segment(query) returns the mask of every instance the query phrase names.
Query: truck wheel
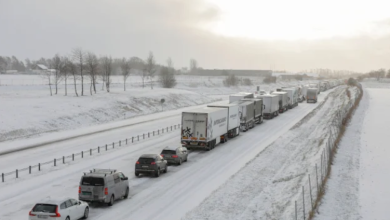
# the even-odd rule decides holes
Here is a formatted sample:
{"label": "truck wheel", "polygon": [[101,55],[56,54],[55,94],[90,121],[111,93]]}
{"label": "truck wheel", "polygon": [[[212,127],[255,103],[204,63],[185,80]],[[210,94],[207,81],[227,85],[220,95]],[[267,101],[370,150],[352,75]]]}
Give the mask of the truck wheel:
{"label": "truck wheel", "polygon": [[108,204],[108,206],[112,206],[114,203],[114,195],[112,195]]}
{"label": "truck wheel", "polygon": [[137,172],[135,172],[135,176],[139,177],[139,173]]}

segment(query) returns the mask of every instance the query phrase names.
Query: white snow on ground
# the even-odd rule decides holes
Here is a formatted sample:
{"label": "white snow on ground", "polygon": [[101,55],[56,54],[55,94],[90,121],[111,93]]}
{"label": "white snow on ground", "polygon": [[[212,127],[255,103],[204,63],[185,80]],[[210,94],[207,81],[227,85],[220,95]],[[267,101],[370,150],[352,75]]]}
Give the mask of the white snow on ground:
{"label": "white snow on ground", "polygon": [[363,83],[364,89],[364,96],[348,127],[337,152],[325,195],[315,220],[322,220],[334,219],[347,220],[365,219],[374,220],[386,220],[390,219],[389,215],[390,193],[390,180],[388,173],[390,166],[390,151],[388,145],[388,132],[390,129],[390,117],[388,116],[390,111],[390,83],[378,82],[375,80],[368,80]]}
{"label": "white snow on ground", "polygon": [[[115,168],[121,170],[129,177],[131,188],[131,198],[116,203],[113,207],[99,206],[92,207],[90,219],[145,219],[174,220],[179,219],[202,202],[206,197],[224,183],[258,154],[282,135],[287,132],[323,101],[329,91],[319,95],[319,104],[310,104],[304,103],[272,120],[267,121],[251,130],[208,152],[191,152],[188,163],[178,166],[170,166],[167,174],[163,174],[160,178],[143,177],[139,178],[134,178],[134,164],[140,155],[146,153],[160,153],[165,146],[180,146],[180,133],[174,132],[99,154],[94,154],[83,159],[49,168],[39,172],[35,170],[32,174],[25,174],[19,179],[0,183],[0,219],[17,220],[24,219],[34,203],[47,197],[71,196],[77,198],[78,186],[82,173],[93,168]],[[65,140],[59,144],[54,143],[40,148],[0,156],[0,161],[7,160],[11,163],[19,155],[23,160],[18,163],[30,164],[42,157],[42,160],[51,159],[54,151],[62,151],[83,149],[90,141],[95,147],[94,138],[100,138],[104,141],[121,136],[126,137],[136,130],[166,126],[167,121],[174,123],[180,120],[179,114],[169,119],[162,114],[161,118],[141,124],[122,128],[107,132]]]}
{"label": "white snow on ground", "polygon": [[370,219],[375,219],[373,218],[362,218],[360,214],[359,191],[359,181],[360,171],[359,173],[361,150],[361,137],[363,126],[363,122],[366,116],[369,103],[367,91],[365,90],[361,101],[353,116],[351,121],[348,126],[340,143],[332,165],[330,178],[328,180],[325,195],[322,200],[317,214],[314,219],[317,220],[347,220]]}
{"label": "white snow on ground", "polygon": [[[315,168],[315,163],[320,164],[322,150],[323,150],[329,135],[328,130],[335,116],[336,111],[349,102],[352,102],[358,90],[355,88],[350,89],[352,98],[348,98],[346,92],[346,87],[344,86],[335,89],[329,96],[328,100],[312,114],[304,119],[304,123],[300,123],[262,151],[249,163],[232,177],[226,181],[226,183],[213,193],[196,208],[187,214],[183,219],[211,219],[215,220],[224,219],[295,219],[295,211],[294,200],[298,200],[298,219],[303,219],[302,215],[302,195],[301,186],[305,186],[306,190],[305,201],[306,217],[308,216],[308,212],[310,205],[308,174],[310,174],[313,194],[316,193]],[[242,145],[242,149],[245,149],[246,145]]]}

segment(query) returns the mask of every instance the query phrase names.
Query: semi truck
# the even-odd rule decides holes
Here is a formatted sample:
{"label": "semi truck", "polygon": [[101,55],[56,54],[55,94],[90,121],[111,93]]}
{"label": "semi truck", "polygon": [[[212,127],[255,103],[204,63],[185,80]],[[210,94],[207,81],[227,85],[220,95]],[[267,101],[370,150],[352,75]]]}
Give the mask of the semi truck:
{"label": "semi truck", "polygon": [[211,150],[222,141],[226,140],[228,136],[228,123],[229,117],[228,112],[229,112],[228,108],[222,108],[205,107],[183,112],[182,111],[181,136],[181,141],[182,145],[188,149],[198,149]]}
{"label": "semi truck", "polygon": [[260,98],[245,98],[247,99],[243,99],[243,101],[252,101],[254,104],[254,120],[256,124],[261,124],[263,121],[263,108],[264,110],[263,100]]}
{"label": "semi truck", "polygon": [[316,103],[317,101],[317,97],[318,93],[317,95],[318,92],[316,88],[309,88],[307,91],[307,103],[312,102]]}
{"label": "semi truck", "polygon": [[[228,129],[227,134],[228,134],[228,138],[233,138],[239,135],[240,131],[240,123],[239,110],[240,106],[237,104],[231,103],[227,103],[225,104],[216,104],[208,105],[208,107],[215,108],[224,108],[228,110],[228,117],[227,124]],[[224,142],[228,141],[226,140],[228,139],[224,140],[222,141]]]}
{"label": "semi truck", "polygon": [[309,88],[317,88],[317,91],[319,95],[320,93],[320,83],[311,83],[310,85],[309,83]]}
{"label": "semi truck", "polygon": [[247,93],[241,92],[239,93],[230,95],[229,98],[229,103],[230,103],[234,102],[239,101],[246,98],[254,98],[254,94],[252,93]]}
{"label": "semi truck", "polygon": [[241,101],[234,102],[232,103],[240,105],[239,106],[239,110],[240,124],[240,130],[245,132],[250,129],[254,127],[255,123],[254,118],[254,103],[253,101],[249,101],[239,100]]}
{"label": "semi truck", "polygon": [[279,103],[279,113],[283,113],[288,110],[288,96],[287,92],[279,91],[281,92],[272,92],[272,95],[277,95],[279,98],[278,105]]}
{"label": "semi truck", "polygon": [[291,109],[297,106],[298,106],[298,93],[296,88],[292,87],[290,88],[283,88],[282,91],[286,92],[288,95],[288,108]]}
{"label": "semi truck", "polygon": [[264,118],[271,119],[279,115],[279,97],[276,95],[266,94],[268,95],[263,95],[259,97],[263,100],[264,107],[263,112],[263,114]]}
{"label": "semi truck", "polygon": [[307,85],[303,85],[302,88],[302,94],[303,100],[306,100],[307,93],[307,89],[310,87]]}

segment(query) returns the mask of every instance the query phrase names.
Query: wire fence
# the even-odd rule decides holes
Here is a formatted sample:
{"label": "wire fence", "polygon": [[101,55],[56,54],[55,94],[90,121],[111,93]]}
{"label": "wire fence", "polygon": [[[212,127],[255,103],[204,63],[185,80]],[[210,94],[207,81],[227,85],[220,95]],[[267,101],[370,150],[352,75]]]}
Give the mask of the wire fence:
{"label": "wire fence", "polygon": [[294,220],[303,220],[312,219],[319,205],[319,200],[325,192],[325,185],[330,173],[330,169],[340,139],[346,124],[351,114],[361,99],[363,92],[359,84],[360,93],[355,93],[356,97],[351,98],[347,104],[343,108],[336,111],[332,122],[328,129],[328,133],[329,135],[326,141],[324,149],[322,151],[319,164],[316,163],[309,172],[307,178],[300,187],[301,193],[298,194],[297,199],[293,204],[294,205],[295,213]]}
{"label": "wire fence", "polygon": [[110,150],[122,147],[148,139],[168,133],[175,130],[180,129],[181,125],[177,123],[177,125],[168,126],[168,127],[145,133],[135,136],[117,141],[93,148],[87,150],[83,150],[77,153],[73,153],[70,155],[54,158],[52,160],[40,163],[23,168],[1,174],[1,180],[3,184],[6,180],[17,179],[21,177],[21,175],[28,175],[33,173],[42,171],[43,168],[51,167],[55,167],[72,162],[79,159],[83,159],[97,154],[101,154]]}

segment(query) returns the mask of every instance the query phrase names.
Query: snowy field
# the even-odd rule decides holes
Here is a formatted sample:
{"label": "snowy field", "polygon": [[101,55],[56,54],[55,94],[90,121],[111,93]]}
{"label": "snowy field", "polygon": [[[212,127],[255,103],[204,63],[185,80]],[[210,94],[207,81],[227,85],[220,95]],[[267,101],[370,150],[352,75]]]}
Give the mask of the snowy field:
{"label": "snowy field", "polygon": [[[195,208],[211,194],[220,187],[249,162],[261,152],[281,137],[292,137],[288,134],[298,129],[296,125],[310,113],[324,102],[323,108],[329,102],[345,91],[343,88],[321,93],[317,104],[302,103],[297,107],[244,133],[237,137],[209,152],[191,152],[188,163],[178,166],[170,166],[168,173],[158,178],[143,177],[139,178],[134,178],[134,164],[140,155],[146,153],[160,153],[165,146],[178,146],[180,142],[180,135],[176,132],[172,132],[140,142],[88,157],[54,167],[46,168],[39,172],[35,171],[31,174],[25,174],[19,178],[7,181],[0,184],[0,218],[10,220],[25,219],[28,212],[36,201],[49,197],[69,196],[77,198],[78,183],[82,173],[94,168],[115,168],[121,170],[129,177],[131,188],[131,197],[126,200],[118,201],[113,207],[97,206],[92,207],[90,219],[112,219],[114,215],[116,219],[162,219],[173,220],[185,218],[186,214]],[[9,170],[28,165],[33,165],[42,160],[49,160],[57,155],[75,153],[103,142],[108,142],[119,137],[127,137],[131,134],[163,127],[168,123],[173,124],[180,123],[180,109],[143,116],[143,120],[135,118],[120,122],[129,125],[115,130],[92,134],[10,154],[0,156],[0,167]],[[279,161],[275,153],[270,153],[274,160]],[[285,141],[290,141],[290,138],[281,138]],[[283,147],[281,143],[275,148]]]}
{"label": "snowy field", "polygon": [[328,184],[325,196],[315,219],[320,220],[336,219],[337,220],[356,220],[360,219],[379,220],[389,220],[390,191],[389,187],[390,183],[388,172],[390,168],[390,151],[388,145],[388,132],[390,129],[390,117],[387,115],[390,110],[390,83],[378,82],[374,80],[363,81],[364,95],[361,102],[352,119],[341,142],[332,167],[332,172]]}
{"label": "snowy field", "polygon": [[[25,75],[0,75],[0,80],[13,80],[14,85],[0,86],[0,101],[2,108],[0,108],[0,142],[22,138],[41,136],[42,134],[88,127],[94,125],[98,125],[163,111],[176,109],[188,106],[193,106],[220,100],[221,96],[241,91],[255,91],[256,86],[224,87],[222,83],[223,77],[187,77],[178,76],[178,85],[173,89],[164,89],[157,84],[153,90],[148,85],[144,88],[128,85],[127,91],[123,91],[123,84],[113,84],[110,93],[101,90],[101,84],[97,86],[97,94],[90,95],[89,86],[84,87],[84,96],[75,97],[74,86],[68,84],[68,96],[64,96],[64,85],[59,85],[58,95],[49,96],[49,87],[44,85],[23,85],[24,81],[43,81],[39,76]],[[290,84],[298,84],[298,82],[283,82],[278,84],[266,85],[260,85],[262,89],[270,89]],[[129,81],[139,82],[141,77],[133,76]],[[117,76],[113,80],[120,82],[121,77]],[[78,92],[80,95],[82,86],[78,85]],[[253,82],[259,82],[260,78],[254,78]],[[162,106],[160,100],[165,98],[165,102]]]}

